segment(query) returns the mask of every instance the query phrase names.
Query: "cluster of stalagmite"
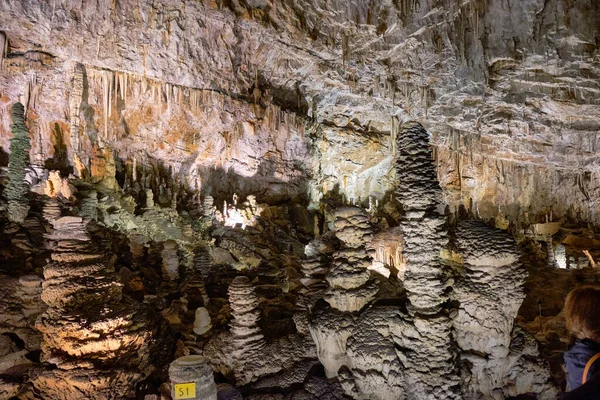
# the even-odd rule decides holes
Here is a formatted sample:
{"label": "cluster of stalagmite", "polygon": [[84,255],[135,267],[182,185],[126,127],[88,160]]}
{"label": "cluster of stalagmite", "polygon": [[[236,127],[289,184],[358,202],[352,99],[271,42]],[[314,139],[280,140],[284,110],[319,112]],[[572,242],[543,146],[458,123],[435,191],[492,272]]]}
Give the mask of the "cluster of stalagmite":
{"label": "cluster of stalagmite", "polygon": [[396,192],[405,212],[400,224],[405,244],[403,254],[406,260],[406,271],[403,277],[409,303],[408,310],[413,322],[410,332],[404,333],[401,345],[406,350],[402,361],[406,370],[407,396],[422,399],[460,399],[460,383],[456,366],[456,348],[452,339],[448,289],[451,284],[449,273],[442,263],[440,257],[440,251],[448,242],[444,216],[440,214],[441,190],[438,183],[427,131],[419,124],[406,124],[397,138],[397,152],[396,169],[398,184]]}
{"label": "cluster of stalagmite", "polygon": [[12,121],[11,130],[13,137],[10,144],[10,152],[8,176],[9,181],[4,191],[4,194],[8,202],[8,216],[11,221],[18,222],[23,222],[29,211],[29,205],[26,196],[28,189],[25,178],[26,170],[29,164],[29,152],[31,148],[28,128],[25,124],[25,114],[24,106],[20,103],[16,103],[12,106],[11,113]]}
{"label": "cluster of stalagmite", "polygon": [[471,366],[469,384],[465,389],[466,394],[470,396],[481,395],[498,400],[528,392],[538,393],[538,399],[554,399],[557,395],[553,387],[547,384],[549,377],[547,368],[539,357],[536,344],[532,337],[515,326],[514,320],[525,297],[524,289],[527,273],[525,269],[520,263],[516,244],[509,234],[478,221],[462,221],[456,229],[457,244],[463,265],[454,287],[454,297],[459,303],[458,312],[453,321],[456,341],[461,350],[461,358],[468,361]]}
{"label": "cluster of stalagmite", "polygon": [[371,240],[373,234],[366,211],[357,207],[343,207],[336,210],[334,224],[335,234],[342,244],[342,248],[333,253],[330,269],[325,278],[330,287],[324,298],[332,307],[344,312],[353,312],[361,310],[364,306],[374,299],[378,289],[376,281],[371,279],[368,268],[371,264],[371,260],[364,246]]}
{"label": "cluster of stalagmite", "polygon": [[48,398],[59,399],[87,398],[92,399],[117,398],[133,391],[136,383],[144,379],[152,370],[150,354],[155,342],[153,328],[156,320],[145,308],[122,295],[122,287],[118,282],[111,259],[99,252],[91,242],[82,218],[69,216],[59,217],[50,208],[46,213],[55,230],[47,237],[52,248],[51,260],[44,269],[44,279],[41,298],[49,307],[37,320],[36,327],[42,334],[42,360],[46,362],[46,368],[33,382],[37,390]]}

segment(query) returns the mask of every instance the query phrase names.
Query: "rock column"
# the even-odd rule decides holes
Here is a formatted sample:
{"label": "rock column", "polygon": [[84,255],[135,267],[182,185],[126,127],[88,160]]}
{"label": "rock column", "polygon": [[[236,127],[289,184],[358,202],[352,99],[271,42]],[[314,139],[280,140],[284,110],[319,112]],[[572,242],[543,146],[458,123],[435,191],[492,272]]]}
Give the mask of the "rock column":
{"label": "rock column", "polygon": [[456,341],[462,352],[461,358],[468,361],[470,375],[469,379],[464,379],[464,393],[469,399],[482,395],[486,398],[501,399],[531,392],[538,393],[538,399],[555,399],[556,394],[551,384],[547,383],[550,378],[545,364],[537,355],[536,345],[528,346],[535,340],[515,326],[514,322],[525,296],[524,286],[528,272],[520,263],[516,244],[509,234],[478,221],[463,221],[458,225],[456,235],[458,248],[463,262],[463,269],[454,286],[454,298],[459,301],[458,313],[454,321]]}
{"label": "rock column", "polygon": [[372,229],[369,224],[367,212],[356,207],[343,207],[336,210],[334,225],[337,237],[343,244],[343,248],[334,253],[331,269],[325,278],[330,287],[325,296],[325,300],[333,307],[341,311],[350,312],[355,312],[360,310],[375,297],[378,290],[377,283],[370,279],[370,273],[368,268],[371,264],[371,260],[364,246],[372,239]]}
{"label": "rock column", "polygon": [[10,150],[8,174],[8,183],[4,191],[5,196],[8,202],[8,217],[11,221],[22,223],[26,217],[29,211],[28,201],[25,197],[28,191],[28,187],[25,181],[25,170],[29,164],[29,152],[31,147],[28,128],[25,124],[24,107],[21,103],[15,103],[12,108],[11,113],[12,120],[11,131],[13,135],[10,145]]}
{"label": "rock column", "polygon": [[441,190],[437,181],[435,167],[433,163],[428,134],[420,124],[413,123],[406,126],[397,138],[397,152],[396,169],[398,178],[397,195],[403,206],[405,213],[400,224],[405,243],[404,254],[406,265],[404,284],[409,302],[408,311],[413,320],[413,327],[397,338],[397,344],[405,349],[399,356],[404,363],[408,398],[438,400],[460,398],[460,385],[456,365],[456,348],[452,340],[448,290],[451,283],[440,258],[440,252],[448,241],[445,226],[445,218],[440,212]]}
{"label": "rock column", "polygon": [[131,394],[137,383],[145,378],[152,370],[151,361],[159,360],[160,356],[149,358],[154,345],[159,345],[154,330],[155,317],[148,310],[122,296],[122,290],[112,265],[113,260],[96,250],[87,233],[81,217],[68,216],[54,219],[52,223],[54,230],[48,237],[53,250],[49,264],[45,266],[41,298],[49,308],[37,318],[36,328],[42,333],[42,360],[47,368],[32,383],[44,398],[61,399],[108,399],[119,398]]}

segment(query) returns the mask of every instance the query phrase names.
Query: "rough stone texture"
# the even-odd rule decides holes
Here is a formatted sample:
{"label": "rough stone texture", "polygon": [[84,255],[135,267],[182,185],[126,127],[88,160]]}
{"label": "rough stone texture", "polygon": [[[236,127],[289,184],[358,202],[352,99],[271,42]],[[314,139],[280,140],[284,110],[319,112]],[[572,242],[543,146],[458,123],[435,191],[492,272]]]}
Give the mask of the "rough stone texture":
{"label": "rough stone texture", "polygon": [[[81,101],[82,129],[92,137],[120,137],[125,155],[135,153],[144,165],[143,148],[154,158],[185,160],[180,166],[196,181],[198,167],[221,169],[265,183],[273,195],[298,194],[296,183],[303,186],[302,169],[294,167],[294,160],[304,160],[317,174],[312,198],[337,191],[348,199],[365,199],[372,194],[380,195],[393,188],[392,165],[394,137],[402,120],[421,119],[433,134],[441,180],[450,204],[472,205],[482,215],[519,215],[529,206],[537,215],[552,204],[558,216],[569,209],[595,220],[597,216],[586,200],[597,199],[595,137],[600,118],[598,110],[598,3],[528,0],[508,7],[503,0],[424,3],[382,1],[346,3],[332,0],[318,0],[293,4],[277,1],[267,6],[262,3],[189,3],[184,8],[176,1],[95,3],[81,7],[66,2],[51,7],[42,1],[11,1],[2,3],[2,29],[9,45],[3,57],[6,95],[15,102],[30,78],[19,73],[26,68],[36,68],[39,74],[28,92],[39,87],[35,103],[30,100],[28,109],[40,117],[42,154],[52,157],[49,122],[76,123],[76,115],[66,118],[62,110],[69,107],[63,92],[78,100],[77,85],[71,83],[72,65],[84,65],[90,94]],[[261,120],[270,113],[268,119],[291,123],[288,113],[278,116],[280,108],[315,118],[316,150],[311,152],[292,122],[289,126],[291,135],[287,141],[264,131]],[[212,98],[232,112],[210,118]],[[154,122],[142,123],[138,109],[153,114]],[[171,134],[166,126],[179,125],[183,137]],[[81,150],[91,150],[89,139],[82,137]],[[165,137],[169,144],[165,149],[147,143],[163,143]],[[7,148],[8,133],[4,131],[2,147]],[[199,186],[215,188],[210,179]],[[181,120],[195,114],[188,125]],[[258,106],[253,110],[238,100]],[[271,101],[276,107],[262,107]]]}
{"label": "rough stone texture", "polygon": [[[229,334],[223,338],[223,343],[213,341],[215,347],[207,346],[205,353],[209,358],[216,369],[226,375],[233,375],[237,384],[242,385],[256,379],[256,374],[261,373],[260,368],[265,359],[263,353],[266,343],[258,325],[260,314],[258,308],[258,299],[247,276],[238,276],[233,280],[228,289],[229,299],[233,317]],[[225,344],[229,345],[227,349],[218,347]]]}
{"label": "rough stone texture", "polygon": [[375,281],[370,279],[370,273],[368,269],[370,262],[370,258],[364,246],[372,239],[372,229],[369,224],[367,212],[357,207],[344,207],[336,210],[334,224],[335,234],[342,244],[342,248],[333,253],[329,271],[325,277],[329,288],[324,298],[332,307],[342,311],[354,312],[360,310],[368,303],[374,299],[378,289]]}
{"label": "rough stone texture", "polygon": [[403,345],[407,350],[403,362],[407,372],[406,380],[408,397],[415,396],[425,399],[443,399],[460,398],[459,378],[456,363],[456,354],[451,335],[451,321],[447,304],[449,298],[447,289],[450,284],[448,271],[441,262],[440,252],[447,243],[447,233],[444,226],[445,220],[438,210],[441,199],[441,191],[436,178],[435,166],[432,161],[428,134],[420,124],[407,124],[399,134],[397,141],[398,156],[396,162],[398,184],[397,195],[406,213],[400,224],[405,244],[403,253],[406,259],[406,271],[404,277],[404,284],[409,302],[409,312],[413,319],[414,327],[403,336]]}
{"label": "rough stone texture", "polygon": [[98,253],[91,242],[81,218],[65,216],[52,220],[54,230],[47,238],[56,242],[50,262],[44,269],[44,281],[42,285],[42,299],[49,307],[37,320],[36,327],[42,334],[42,359],[48,366],[33,382],[38,391],[49,398],[68,399],[79,397],[94,399],[117,398],[134,389],[134,385],[145,378],[152,370],[150,355],[153,347],[154,319],[147,310],[122,297],[122,288],[118,281],[110,260]]}
{"label": "rough stone texture", "polygon": [[[384,202],[384,209],[400,226],[406,270],[402,278],[410,304],[403,329],[393,329],[399,358],[406,369],[407,397],[442,398],[455,396],[454,344],[449,325],[453,315],[447,291],[451,283],[437,256],[447,241],[442,219],[435,212],[442,198],[451,208],[464,204],[474,216],[493,217],[512,227],[538,222],[552,209],[554,216],[599,223],[597,131],[600,124],[598,101],[600,6],[597,1],[527,0],[509,3],[503,0],[422,2],[382,0],[240,1],[181,2],[176,0],[76,2],[6,0],[0,3],[0,148],[9,149],[10,106],[21,100],[32,141],[30,182],[47,162],[98,184],[99,195],[82,217],[102,220],[103,226],[126,234],[141,233],[158,242],[175,239],[189,267],[193,241],[178,216],[186,189],[218,206],[233,194],[256,194],[262,202],[308,201],[325,216],[324,232],[332,220],[323,204],[354,204],[363,206],[371,196]],[[363,305],[376,296],[374,282],[365,281],[363,250],[346,244],[328,280],[338,287],[327,298],[341,309],[369,311]],[[232,230],[221,241],[225,262],[240,268],[278,267],[282,256],[269,254]],[[537,354],[530,342],[514,329],[509,347],[518,361],[509,374],[510,381],[528,378],[540,364],[522,364]],[[302,340],[290,341],[287,359],[282,343],[252,376],[279,372],[311,352],[298,350]],[[45,299],[56,304],[83,296],[64,279],[52,278]],[[359,368],[341,367],[345,391],[376,387],[362,375],[367,362]],[[339,397],[343,391],[312,378],[298,396]],[[486,383],[486,388],[501,388],[503,395],[515,395],[528,384],[518,383],[510,387]],[[24,203],[13,201],[9,213],[16,221],[25,219]],[[98,297],[112,297],[113,286],[100,278]],[[21,231],[10,241],[16,248],[31,247]],[[429,365],[441,386],[433,388],[423,382],[428,370]],[[403,155],[402,136],[410,137],[417,149]],[[316,299],[304,297],[297,306],[310,313]],[[219,218],[211,203],[202,209],[210,222]],[[464,275],[465,287],[482,284],[476,275]],[[304,269],[318,281],[321,267],[315,263]],[[509,317],[502,326],[502,351],[506,351]],[[430,139],[407,121],[420,121],[432,135]],[[47,209],[44,218],[55,222],[61,213]],[[404,218],[395,208],[395,199],[403,203]],[[348,233],[351,241],[363,236],[360,230]],[[507,314],[512,315],[516,299],[510,298]],[[393,163],[399,159],[405,168],[396,170]],[[480,264],[502,262],[485,258]]]}
{"label": "rough stone texture", "polygon": [[166,280],[177,280],[179,277],[179,258],[177,242],[171,240],[167,240],[163,245],[163,249],[161,253],[162,258],[163,276]]}
{"label": "rough stone texture", "polygon": [[248,278],[244,276],[238,276],[232,282],[229,288],[229,299],[233,318],[230,325],[230,331],[224,332],[211,338],[204,349],[205,356],[209,358],[214,369],[232,379],[239,386],[255,381],[262,376],[278,373],[283,370],[292,369],[295,364],[307,359],[316,357],[314,345],[308,336],[297,334],[288,335],[274,342],[267,342],[264,337],[258,325],[260,314],[258,307],[258,299]]}
{"label": "rough stone texture", "polygon": [[376,234],[374,236],[371,242],[367,247],[370,254],[373,260],[372,265],[368,268],[375,271],[387,277],[391,274],[391,269],[397,271],[397,278],[403,282],[406,269],[406,262],[402,252],[404,245],[401,228],[395,227]]}
{"label": "rough stone texture", "polygon": [[[36,318],[45,310],[46,306],[41,300],[42,283],[41,278],[35,275],[25,275],[17,279],[4,276],[0,280],[0,312],[3,317],[0,323],[0,333],[4,334],[9,333],[15,333],[19,339],[23,341],[23,345],[27,350],[32,351],[39,348],[41,340],[40,334],[35,328],[35,324]],[[0,351],[0,354],[5,355],[13,352],[19,348],[15,347],[6,352]]]}
{"label": "rough stone texture", "polygon": [[[515,242],[503,231],[490,227],[482,222],[462,221],[456,231],[457,243],[463,263],[463,269],[454,286],[454,298],[460,303],[457,316],[453,321],[457,345],[461,348],[461,358],[471,364],[469,385],[463,384],[465,394],[471,398],[486,398],[501,399],[521,393],[538,393],[539,399],[553,399],[557,397],[556,389],[548,384],[549,374],[545,363],[539,358],[537,346],[530,336],[515,326],[514,322],[520,307],[525,297],[524,286],[527,274],[520,262]],[[519,375],[524,372],[527,377]]]}
{"label": "rough stone texture", "polygon": [[374,399],[404,399],[406,394],[404,366],[397,354],[396,345],[396,334],[403,335],[405,317],[395,307],[374,307],[363,310],[358,316],[333,310],[324,310],[316,311],[311,319],[310,330],[317,347],[318,360],[324,365],[326,374],[329,378],[337,376],[346,394],[357,399],[369,398]]}

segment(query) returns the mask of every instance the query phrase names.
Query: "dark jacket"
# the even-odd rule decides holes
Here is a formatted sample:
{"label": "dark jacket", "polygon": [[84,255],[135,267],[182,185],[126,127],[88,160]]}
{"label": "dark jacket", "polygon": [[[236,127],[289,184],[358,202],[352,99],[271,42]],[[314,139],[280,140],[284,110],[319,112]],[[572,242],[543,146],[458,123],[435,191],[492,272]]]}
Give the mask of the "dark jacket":
{"label": "dark jacket", "polygon": [[588,379],[588,381],[583,385],[572,391],[565,394],[560,400],[600,400],[600,374],[596,374],[596,375]]}
{"label": "dark jacket", "polygon": [[[596,354],[600,352],[600,344],[588,339],[583,340],[577,340],[572,348],[564,354],[564,358],[567,372],[567,386],[568,390],[573,390],[582,385],[583,372],[588,361]],[[588,375],[588,380],[593,376],[600,373],[600,360],[597,360],[592,366]]]}

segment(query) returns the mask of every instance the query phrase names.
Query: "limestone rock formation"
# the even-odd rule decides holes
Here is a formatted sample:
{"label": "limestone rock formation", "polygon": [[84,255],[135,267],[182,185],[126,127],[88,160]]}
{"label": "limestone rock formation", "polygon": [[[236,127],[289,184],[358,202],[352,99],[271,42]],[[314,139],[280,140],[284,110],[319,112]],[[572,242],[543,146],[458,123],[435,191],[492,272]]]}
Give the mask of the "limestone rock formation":
{"label": "limestone rock formation", "polygon": [[[462,221],[456,230],[457,242],[463,263],[463,269],[454,286],[454,297],[459,303],[458,313],[453,321],[456,341],[461,350],[461,358],[471,365],[469,383],[465,388],[466,395],[473,397],[481,396],[497,399],[501,399],[523,393],[536,392],[540,399],[556,399],[556,389],[548,384],[549,376],[546,366],[539,357],[537,346],[530,336],[515,325],[515,320],[519,309],[525,297],[524,286],[527,274],[524,268],[520,263],[516,245],[506,232],[490,227],[482,222]],[[516,378],[525,374],[528,378]]]}
{"label": "limestone rock formation", "polygon": [[[233,318],[231,324],[231,328],[227,343],[231,346],[225,355],[226,359],[217,361],[209,349],[205,350],[211,361],[225,375],[233,374],[237,383],[242,385],[256,379],[260,364],[265,360],[262,353],[266,344],[264,337],[258,325],[260,314],[258,307],[258,299],[248,278],[244,276],[239,276],[234,279],[229,287],[229,299]],[[214,349],[220,353],[225,349]],[[220,365],[219,361],[224,364]]]}
{"label": "limestone rock formation", "polygon": [[193,330],[197,335],[201,335],[209,331],[212,327],[210,315],[205,307],[198,307],[195,312],[195,317]]}
{"label": "limestone rock formation", "polygon": [[397,278],[402,281],[405,279],[406,262],[402,252],[404,245],[401,228],[395,227],[375,234],[371,242],[367,247],[370,254],[373,260],[372,264],[369,268],[389,278],[392,270],[397,271]]}
{"label": "limestone rock formation", "polygon": [[229,286],[229,299],[233,317],[230,326],[230,331],[214,336],[204,348],[204,354],[210,361],[215,370],[234,380],[236,385],[240,386],[255,381],[260,377],[274,374],[284,370],[293,369],[295,365],[308,359],[316,357],[314,345],[309,338],[301,334],[293,334],[285,336],[274,342],[267,342],[258,325],[260,314],[258,299],[247,276],[237,276]]}
{"label": "limestone rock formation", "polygon": [[47,364],[47,368],[33,382],[38,391],[49,398],[68,399],[79,397],[94,399],[117,398],[133,390],[136,383],[144,379],[152,370],[151,352],[153,348],[154,319],[147,310],[122,296],[122,287],[117,281],[111,259],[104,256],[96,250],[87,233],[81,217],[64,216],[53,221],[54,230],[47,238],[56,242],[50,262],[44,269],[44,281],[42,287],[42,299],[49,307],[38,319],[35,327],[42,333],[42,358]]}
{"label": "limestone rock formation", "polygon": [[324,298],[331,306],[341,311],[355,312],[360,310],[375,297],[378,289],[375,281],[370,279],[369,269],[370,259],[364,246],[372,239],[372,229],[369,225],[368,215],[364,210],[354,207],[344,207],[336,210],[334,224],[336,237],[341,241],[343,248],[333,253],[330,269],[325,278],[330,287]]}
{"label": "limestone rock formation", "polygon": [[29,164],[29,151],[31,148],[28,128],[25,124],[25,111],[22,103],[16,103],[12,106],[11,113],[12,122],[11,131],[13,136],[10,147],[11,151],[11,155],[9,161],[8,184],[4,190],[4,194],[8,202],[8,215],[12,222],[23,222],[27,215],[29,210],[28,202],[25,196],[28,190],[25,180],[26,169]]}
{"label": "limestone rock formation", "polygon": [[166,280],[177,280],[179,277],[179,261],[178,246],[176,241],[170,240],[163,243],[163,249],[161,253],[162,257],[163,275]]}
{"label": "limestone rock formation", "polygon": [[[169,397],[165,369],[149,376],[147,344],[168,344],[150,340],[155,318],[168,318],[176,331],[164,333],[178,343],[176,355],[204,352],[215,369],[227,376],[220,397],[260,399],[299,398],[413,399],[492,398],[553,395],[534,340],[513,322],[524,295],[522,266],[509,260],[516,254],[509,239],[476,223],[454,221],[489,218],[522,242],[531,275],[519,316],[533,333],[540,287],[551,281],[553,290],[538,320],[558,324],[562,292],[579,282],[599,283],[594,260],[600,259],[600,163],[598,137],[600,126],[600,1],[590,0],[453,1],[228,0],[208,1],[142,0],[85,1],[5,0],[0,2],[0,182],[9,206],[0,205],[0,330],[22,337],[27,351],[40,350],[39,338],[30,325],[40,310],[39,295],[51,305],[38,320],[44,333],[43,362],[35,395],[52,398]],[[13,335],[4,364],[16,373],[9,378],[0,369],[0,397],[32,398],[25,390],[30,371],[40,371],[40,363],[25,360]],[[560,353],[569,339],[549,329],[542,353],[554,359],[553,378],[558,377]],[[557,246],[571,230],[588,224],[589,246],[576,250]],[[53,253],[41,295],[34,277],[40,275],[49,248]],[[544,270],[537,269],[538,245],[528,247],[531,236],[543,241]],[[252,283],[236,281],[229,300],[227,286],[242,268]],[[138,290],[122,292],[114,268],[125,283],[138,282]],[[327,382],[313,366],[318,359],[335,381]],[[54,223],[59,229],[44,243],[36,238]],[[47,193],[58,198],[42,199],[42,181],[53,171]],[[554,271],[553,248],[559,265],[582,269]],[[195,312],[204,306],[213,325],[202,311],[194,334]],[[145,300],[151,312],[126,295]],[[141,380],[136,394],[127,388]]]}
{"label": "limestone rock formation", "polygon": [[441,190],[437,181],[435,167],[432,161],[428,132],[420,124],[406,124],[397,138],[398,156],[396,162],[398,185],[396,192],[405,212],[405,216],[400,223],[405,244],[403,252],[406,259],[406,271],[404,275],[404,283],[409,303],[408,309],[414,325],[410,332],[403,335],[403,346],[406,350],[403,362],[406,372],[407,395],[424,399],[460,399],[460,385],[456,361],[456,352],[451,334],[452,321],[450,317],[448,287],[452,284],[449,280],[449,272],[440,259],[440,252],[447,243],[447,233],[444,226],[445,220],[438,210],[441,200]]}
{"label": "limestone rock formation", "polygon": [[85,67],[80,63],[75,63],[73,70],[72,87],[71,96],[69,100],[69,105],[71,122],[70,131],[70,141],[75,154],[80,151],[81,147],[80,142],[81,116],[81,104],[83,100],[84,82]]}

